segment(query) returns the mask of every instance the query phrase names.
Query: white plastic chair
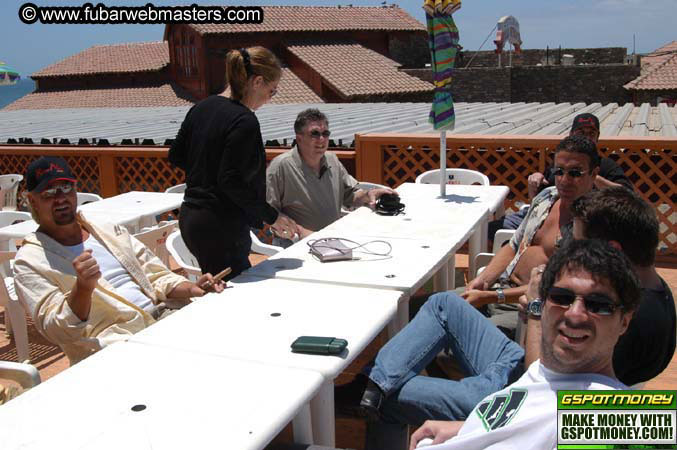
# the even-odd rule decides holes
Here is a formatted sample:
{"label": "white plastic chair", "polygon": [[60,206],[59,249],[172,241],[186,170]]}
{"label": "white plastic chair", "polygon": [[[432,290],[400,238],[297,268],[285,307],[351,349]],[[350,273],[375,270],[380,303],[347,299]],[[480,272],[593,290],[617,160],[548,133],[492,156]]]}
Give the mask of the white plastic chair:
{"label": "white plastic chair", "polygon": [[196,281],[202,274],[199,264],[196,258],[187,248],[181,236],[180,230],[177,229],[168,235],[166,242],[166,246],[167,250],[179,266],[185,270],[188,274],[188,278],[192,281]]}
{"label": "white plastic chair", "polygon": [[[455,184],[468,185],[477,184],[489,186],[490,182],[489,178],[485,175],[477,171],[457,168],[446,168],[447,184]],[[440,169],[435,169],[421,174],[416,178],[415,182],[421,184],[439,184]]]}
{"label": "white plastic chair", "polygon": [[[19,211],[0,211],[0,228],[8,226],[18,222],[22,222],[33,219],[30,213]],[[16,250],[16,246],[14,240],[10,240],[8,250]]]}
{"label": "white plastic chair", "polygon": [[281,247],[261,242],[258,237],[254,232],[250,230],[250,235],[252,243],[251,246],[251,252],[264,255],[270,256],[274,255],[284,249]]}
{"label": "white plastic chair", "polygon": [[176,185],[166,189],[164,193],[184,193],[186,189],[186,184],[184,183],[182,184]]}
{"label": "white plastic chair", "polygon": [[169,255],[166,243],[169,235],[176,229],[177,221],[159,223],[157,226],[142,229],[139,233],[133,235],[136,238],[149,248],[168,268],[169,266]]}
{"label": "white plastic chair", "polygon": [[2,208],[3,211],[17,211],[17,195],[19,184],[23,179],[23,176],[19,174],[7,174],[5,175],[0,175],[0,189],[4,197],[4,202]]}
{"label": "white plastic chair", "polygon": [[103,199],[102,197],[96,194],[92,193],[86,193],[78,192],[77,195],[77,206],[80,206],[84,204],[99,201]]}
{"label": "white plastic chair", "polygon": [[11,362],[2,360],[4,361],[0,361],[0,378],[12,380],[17,382],[25,389],[33,387],[41,383],[41,380],[39,372],[32,364]]}
{"label": "white plastic chair", "polygon": [[0,302],[5,310],[5,326],[7,335],[14,335],[18,359],[19,362],[29,362],[30,358],[27,325],[25,312],[17,296],[14,286],[14,282],[13,275],[10,264],[4,264],[15,257],[17,251],[0,251],[0,267],[3,281],[0,285]]}

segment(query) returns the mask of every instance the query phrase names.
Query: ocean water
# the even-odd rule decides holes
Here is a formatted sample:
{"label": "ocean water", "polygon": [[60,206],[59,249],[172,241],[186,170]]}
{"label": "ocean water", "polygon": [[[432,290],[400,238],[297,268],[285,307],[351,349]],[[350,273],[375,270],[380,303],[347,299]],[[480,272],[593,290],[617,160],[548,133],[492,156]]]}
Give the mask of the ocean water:
{"label": "ocean water", "polygon": [[31,93],[35,88],[35,84],[33,80],[29,78],[27,79],[21,79],[16,85],[0,86],[0,109],[20,98],[27,94]]}

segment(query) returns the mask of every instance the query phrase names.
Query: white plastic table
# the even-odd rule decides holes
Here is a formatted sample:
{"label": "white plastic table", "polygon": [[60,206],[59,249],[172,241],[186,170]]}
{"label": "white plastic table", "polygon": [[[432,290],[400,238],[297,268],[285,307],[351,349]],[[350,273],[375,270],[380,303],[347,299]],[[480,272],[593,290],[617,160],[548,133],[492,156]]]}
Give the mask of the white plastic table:
{"label": "white plastic table", "polygon": [[[244,272],[249,275],[265,278],[274,278],[357,287],[393,290],[405,293],[398,306],[397,318],[388,329],[391,336],[408,323],[409,317],[408,298],[422,287],[424,283],[440,271],[446,276],[446,264],[471,233],[473,227],[467,226],[451,238],[444,238],[429,236],[418,239],[381,237],[357,232],[343,231],[337,236],[335,230],[326,228],[309,236],[290,247],[281,251]],[[392,249],[389,257],[372,256],[362,253],[354,253],[361,259],[355,260],[328,262],[322,263],[309,253],[308,241],[325,237],[339,237],[361,243],[381,239],[390,243]],[[383,252],[388,248],[382,244],[370,244],[368,248],[374,251]]]}
{"label": "white plastic table", "polygon": [[146,192],[142,191],[131,191],[125,193],[104,199],[100,201],[88,203],[79,207],[82,211],[87,212],[94,211],[106,214],[112,218],[117,214],[121,213],[128,213],[137,215],[139,222],[139,228],[152,225],[154,224],[156,216],[172,210],[180,208],[183,198],[183,193]]}
{"label": "white plastic table", "polygon": [[[272,279],[264,279],[242,275],[229,282],[230,287],[220,294],[209,294],[130,338],[134,342],[242,360],[260,362],[270,365],[312,370],[323,375],[324,381],[320,390],[310,404],[313,425],[312,436],[298,436],[301,426],[294,422],[295,440],[305,443],[314,443],[333,446],[335,438],[334,403],[333,381],[364,349],[395,316],[402,292],[369,289]],[[348,341],[348,349],[338,356],[297,354],[291,352],[290,345],[298,336],[324,336],[342,338]]]}
{"label": "white plastic table", "polygon": [[[139,218],[135,213],[120,212],[114,213],[95,211],[88,211],[84,213],[87,218],[95,221],[103,221],[124,226],[128,229],[130,233],[136,233],[139,229]],[[26,220],[26,221],[0,228],[0,250],[7,250],[9,247],[9,241],[22,239],[29,234],[35,232],[38,228],[38,224],[33,220]]]}
{"label": "white plastic table", "polygon": [[439,184],[429,184],[404,183],[396,189],[406,206],[405,210],[409,215],[425,217],[426,214],[435,214],[446,215],[462,219],[476,210],[484,211],[488,209],[491,214],[486,216],[480,222],[469,242],[469,267],[470,273],[475,273],[475,258],[478,253],[487,251],[488,231],[488,222],[491,217],[498,217],[504,215],[504,202],[510,189],[506,186],[458,185],[447,185],[445,197],[439,196]]}
{"label": "white plastic table", "polygon": [[120,342],[112,345],[23,394],[0,408],[0,432],[3,448],[14,449],[58,450],[95,449],[154,449],[173,450],[221,448],[238,449],[262,449],[302,409],[322,384],[322,376],[316,372],[257,363],[128,342]]}

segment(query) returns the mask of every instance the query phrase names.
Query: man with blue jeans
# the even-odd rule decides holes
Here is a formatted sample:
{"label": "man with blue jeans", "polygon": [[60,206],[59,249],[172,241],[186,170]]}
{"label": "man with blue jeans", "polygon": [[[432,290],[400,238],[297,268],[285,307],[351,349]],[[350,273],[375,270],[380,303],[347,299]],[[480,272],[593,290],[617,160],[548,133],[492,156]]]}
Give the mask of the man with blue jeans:
{"label": "man with blue jeans", "polygon": [[[451,292],[435,294],[426,302],[410,324],[388,342],[378,353],[375,364],[367,375],[383,394],[383,403],[375,406],[384,422],[418,424],[430,419],[463,420],[476,405],[479,399],[503,388],[520,376],[524,351],[518,344],[510,340],[489,320],[462,298]],[[458,381],[421,376],[421,372],[443,349],[453,353],[465,378]],[[428,344],[421,348],[422,341]]]}

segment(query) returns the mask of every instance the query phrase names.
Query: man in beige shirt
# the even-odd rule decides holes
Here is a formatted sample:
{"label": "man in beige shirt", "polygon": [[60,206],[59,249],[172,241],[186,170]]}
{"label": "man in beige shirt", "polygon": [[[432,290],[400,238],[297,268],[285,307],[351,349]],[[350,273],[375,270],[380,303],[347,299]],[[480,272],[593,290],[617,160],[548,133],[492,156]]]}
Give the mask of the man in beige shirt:
{"label": "man in beige shirt", "polygon": [[149,250],[123,227],[91,222],[77,210],[76,181],[65,161],[61,158],[41,157],[28,166],[26,181],[29,201],[33,215],[40,228],[26,238],[16,257],[14,268],[16,291],[28,309],[39,332],[59,346],[74,364],[109,344],[124,339],[150,325],[159,317],[163,304],[171,300],[187,303],[191,297],[201,297],[208,290],[223,291],[223,283],[214,283],[211,274],[205,274],[195,283],[173,273]]}
{"label": "man in beige shirt", "polygon": [[[341,214],[341,207],[369,206],[373,208],[379,197],[385,193],[396,194],[393,190],[386,188],[378,188],[367,191],[357,188],[357,182],[347,171],[333,152],[327,152],[330,133],[327,117],[317,109],[307,109],[298,114],[294,127],[297,145],[290,151],[276,157],[270,164],[267,170],[267,202],[277,210],[293,219],[298,224],[299,238],[303,238],[313,232],[321,229],[338,219]],[[277,245],[290,246],[292,236],[280,236],[273,242]]]}

